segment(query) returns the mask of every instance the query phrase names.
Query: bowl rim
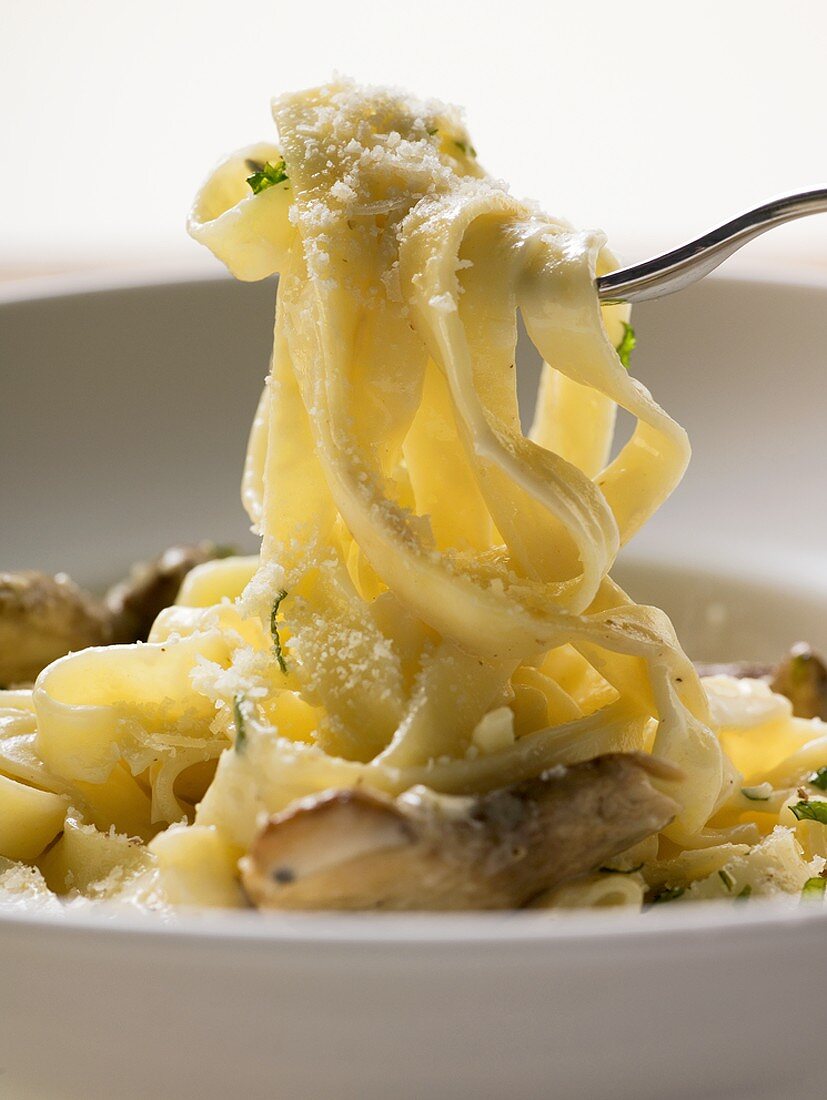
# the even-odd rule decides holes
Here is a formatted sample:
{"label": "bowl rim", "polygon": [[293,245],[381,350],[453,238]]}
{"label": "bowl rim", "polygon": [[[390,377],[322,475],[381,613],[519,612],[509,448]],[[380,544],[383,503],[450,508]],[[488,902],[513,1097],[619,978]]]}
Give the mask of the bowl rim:
{"label": "bowl rim", "polygon": [[709,946],[712,932],[716,943],[746,940],[758,944],[791,933],[798,942],[809,932],[823,938],[827,907],[786,899],[756,899],[747,905],[708,900],[641,911],[602,910],[433,913],[359,913],[261,912],[253,910],[181,910],[171,916],[108,905],[56,912],[0,912],[0,944],[6,935],[14,939],[25,933],[47,938],[56,934],[76,938],[137,939],[150,942],[196,942],[212,946],[229,942],[250,947],[255,945],[368,949],[390,944],[397,948],[444,947],[473,949],[482,945],[513,946],[536,944],[563,949],[617,947],[640,950],[696,943]]}
{"label": "bowl rim", "polygon": [[[716,942],[730,945],[749,929],[751,944],[792,931],[798,936],[809,930],[822,937],[827,909],[785,900],[757,899],[733,912],[733,906],[720,902],[701,902],[640,912],[604,911],[477,913],[261,913],[250,910],[183,910],[171,917],[110,906],[49,911],[0,910],[0,939],[28,934],[39,936],[102,937],[107,941],[134,940],[216,945],[229,943],[250,949],[263,944],[319,948],[415,948],[450,946],[452,951],[481,945],[514,946],[530,943],[569,950],[577,945],[644,949],[666,943],[672,950],[678,941],[708,943],[712,931]],[[102,269],[29,277],[0,284],[0,306],[202,283],[236,282],[227,272],[203,265]],[[766,262],[716,271],[708,278],[721,283],[773,286],[827,291],[827,272],[790,263]]]}
{"label": "bowl rim", "polygon": [[179,263],[144,266],[134,265],[110,269],[97,267],[50,274],[30,275],[0,283],[0,306],[54,299],[70,298],[88,294],[103,294],[128,290],[144,290],[167,286],[176,286],[209,282],[239,282],[222,267],[209,265]]}
{"label": "bowl rim", "polygon": [[[0,283],[0,306],[54,299],[72,298],[80,295],[113,293],[131,290],[145,290],[168,286],[224,282],[235,283],[240,282],[218,264],[180,263],[157,265],[134,265],[110,269],[98,267],[55,274],[25,276]],[[728,267],[716,269],[702,281],[755,284],[827,291],[827,271],[786,260],[760,260],[751,262],[742,258]],[[261,282],[276,281],[272,277]]]}

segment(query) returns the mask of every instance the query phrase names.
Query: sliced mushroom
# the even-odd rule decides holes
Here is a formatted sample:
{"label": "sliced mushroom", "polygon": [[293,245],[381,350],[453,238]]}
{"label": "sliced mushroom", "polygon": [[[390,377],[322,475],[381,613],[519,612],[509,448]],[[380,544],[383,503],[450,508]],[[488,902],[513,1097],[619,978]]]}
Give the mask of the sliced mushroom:
{"label": "sliced mushroom", "polygon": [[589,872],[620,852],[666,826],[678,810],[676,803],[652,785],[652,777],[672,782],[681,775],[675,768],[643,754],[610,754],[575,766],[554,768],[538,778],[473,797],[442,796],[420,786],[395,799],[361,789],[330,791],[304,799],[268,821],[241,863],[243,882],[251,900],[262,909],[416,910],[506,909],[523,906],[536,893]]}
{"label": "sliced mushroom", "polygon": [[64,573],[53,576],[34,571],[0,573],[0,686],[31,682],[47,664],[70,651],[106,643],[111,640],[110,617],[105,607],[76,585]]}
{"label": "sliced mushroom", "polygon": [[110,589],[103,601],[99,600],[75,584],[64,573],[53,576],[34,571],[0,572],[0,687],[31,683],[45,666],[65,654],[91,646],[145,640],[157,615],[174,601],[186,575],[195,566],[226,554],[224,550],[210,541],[191,546],[174,546],[151,561],[134,566],[128,578]]}
{"label": "sliced mushroom", "polygon": [[827,669],[822,661],[806,643],[800,643],[793,647],[788,655],[779,665],[775,671],[771,683],[772,690],[787,697],[793,703],[793,714],[798,717],[827,719]]}
{"label": "sliced mushroom", "polygon": [[112,587],[106,595],[105,602],[111,616],[113,640],[117,642],[145,641],[158,614],[175,601],[184,578],[195,566],[225,555],[225,551],[211,542],[204,541],[195,545],[173,546],[154,559],[134,565],[128,578]]}

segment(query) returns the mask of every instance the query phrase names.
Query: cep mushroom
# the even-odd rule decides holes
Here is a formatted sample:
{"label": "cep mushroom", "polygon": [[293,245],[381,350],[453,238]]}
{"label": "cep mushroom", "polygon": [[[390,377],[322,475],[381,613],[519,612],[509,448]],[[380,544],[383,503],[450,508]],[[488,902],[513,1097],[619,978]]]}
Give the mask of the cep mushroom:
{"label": "cep mushroom", "polygon": [[195,566],[223,555],[227,552],[209,541],[193,545],[174,546],[152,560],[134,565],[128,578],[112,587],[103,599],[99,600],[76,584],[65,574],[50,575],[37,571],[0,572],[0,687],[31,683],[45,666],[65,654],[92,646],[145,641],[156,616],[175,600],[184,578]]}
{"label": "cep mushroom", "polygon": [[75,584],[64,573],[52,576],[36,571],[0,572],[0,687],[31,683],[47,664],[70,651],[108,643],[111,639],[109,614],[104,606]]}
{"label": "cep mushroom", "polygon": [[816,718],[827,719],[827,669],[822,661],[806,643],[799,643],[791,649],[788,655],[775,670],[770,686],[773,691],[786,696],[792,703],[794,716],[809,719]]}
{"label": "cep mushroom", "polygon": [[541,891],[593,871],[615,855],[666,826],[676,814],[678,805],[651,783],[653,778],[672,782],[681,776],[675,768],[643,753],[610,754],[568,767],[557,767],[534,779],[471,797],[437,795],[426,788],[415,788],[396,799],[362,789],[329,791],[301,800],[268,821],[241,862],[242,880],[250,899],[260,908],[315,910],[444,910],[520,908]]}
{"label": "cep mushroom", "polygon": [[226,555],[226,551],[212,543],[207,541],[192,545],[179,545],[171,547],[155,558],[132,567],[129,577],[110,588],[104,600],[111,616],[113,641],[120,642],[146,641],[154,621],[162,610],[174,603],[185,577],[195,566]]}

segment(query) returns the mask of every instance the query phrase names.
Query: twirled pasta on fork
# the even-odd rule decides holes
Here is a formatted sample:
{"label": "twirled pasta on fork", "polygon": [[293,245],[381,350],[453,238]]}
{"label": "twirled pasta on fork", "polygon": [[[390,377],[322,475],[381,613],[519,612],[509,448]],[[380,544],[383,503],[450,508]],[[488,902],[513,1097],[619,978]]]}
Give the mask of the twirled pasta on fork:
{"label": "twirled pasta on fork", "polygon": [[[796,833],[792,793],[811,763],[757,816],[744,802],[736,731],[731,680],[702,683],[662,611],[633,602],[609,577],[617,554],[677,486],[690,456],[686,435],[627,369],[628,306],[599,304],[593,280],[616,265],[600,233],[582,233],[515,198],[482,168],[458,113],[438,103],[340,81],[274,102],[280,143],[247,147],[219,164],[195,199],[189,231],[244,281],[278,275],[272,364],[250,437],[241,495],[261,542],[261,556],[207,561],[188,574],[176,604],[159,613],[146,644],[102,646],[71,654],[46,667],[32,690],[0,693],[0,707],[12,734],[0,744],[0,805],[21,807],[3,855],[37,865],[53,891],[139,898],[145,904],[244,904],[414,908],[521,904],[541,896],[550,906],[632,899],[721,878],[721,894],[769,883],[794,892],[820,870],[818,843]],[[515,371],[518,312],[544,363],[533,428],[521,431]],[[796,726],[784,702],[753,680],[736,687],[780,732],[788,756],[821,733]],[[440,864],[440,889],[430,891],[401,850],[414,836]],[[617,407],[637,418],[630,440],[610,458]],[[476,887],[486,860],[511,876],[500,893]],[[608,757],[598,775],[622,799],[594,797],[597,772],[576,769],[597,757]],[[455,854],[475,834],[473,860],[439,861],[449,832]],[[517,804],[534,824],[523,834],[503,808]],[[536,869],[525,882],[526,839]],[[485,845],[469,825],[485,821]],[[623,890],[611,871],[631,873]],[[298,894],[296,875],[313,879]]]}

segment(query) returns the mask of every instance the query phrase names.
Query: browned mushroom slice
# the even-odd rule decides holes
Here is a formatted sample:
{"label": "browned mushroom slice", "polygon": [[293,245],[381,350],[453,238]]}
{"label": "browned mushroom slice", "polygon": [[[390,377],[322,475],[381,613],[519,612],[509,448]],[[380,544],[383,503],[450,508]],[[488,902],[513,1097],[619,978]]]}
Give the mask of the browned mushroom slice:
{"label": "browned mushroom slice", "polygon": [[0,572],[0,686],[31,682],[47,664],[70,651],[106,643],[110,640],[109,617],[106,609],[63,574],[52,576],[34,571]]}
{"label": "browned mushroom slice", "polygon": [[650,779],[675,780],[680,775],[674,768],[644,754],[612,754],[566,768],[555,768],[535,779],[473,797],[442,796],[418,787],[395,800],[363,790],[331,791],[302,800],[265,824],[241,865],[244,886],[257,907],[282,909],[415,910],[503,909],[520,907],[540,891],[594,870],[608,859],[667,825],[677,812],[677,803],[654,787]]}
{"label": "browned mushroom slice", "polygon": [[822,661],[806,643],[800,643],[793,647],[788,655],[778,666],[771,681],[772,690],[787,697],[792,702],[794,715],[798,717],[827,719],[827,669]]}
{"label": "browned mushroom slice", "polygon": [[106,603],[112,617],[113,640],[117,642],[145,641],[158,614],[175,601],[184,578],[196,566],[210,560],[227,555],[225,551],[209,541],[193,545],[173,546],[153,560],[134,565],[129,577],[111,588],[106,596]]}

